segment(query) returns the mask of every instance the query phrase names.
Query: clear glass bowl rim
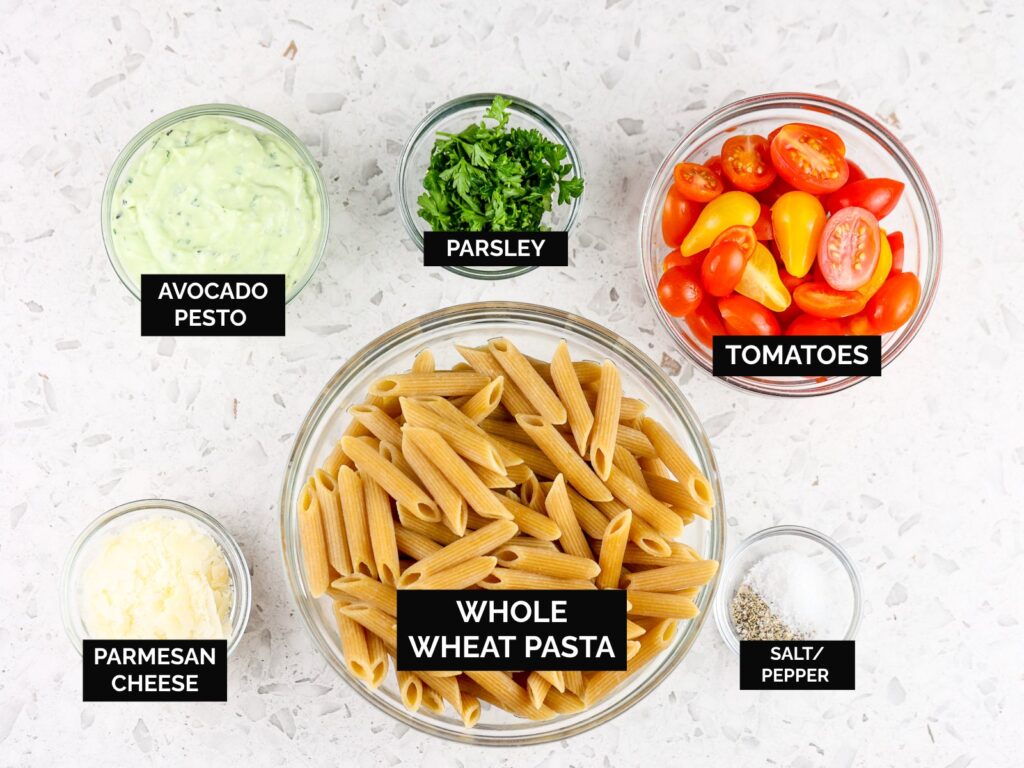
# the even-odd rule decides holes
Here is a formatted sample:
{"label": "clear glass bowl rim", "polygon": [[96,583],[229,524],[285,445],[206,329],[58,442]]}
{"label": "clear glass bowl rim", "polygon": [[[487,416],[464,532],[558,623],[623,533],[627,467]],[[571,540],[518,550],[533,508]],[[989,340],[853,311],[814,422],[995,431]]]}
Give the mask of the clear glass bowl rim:
{"label": "clear glass bowl rim", "polygon": [[108,259],[122,283],[136,299],[140,299],[139,289],[128,276],[119,259],[113,242],[110,219],[114,195],[121,177],[140,150],[158,133],[184,120],[202,116],[224,116],[256,123],[282,140],[301,158],[314,178],[320,200],[321,230],[315,249],[315,254],[305,274],[286,297],[286,303],[294,299],[310,281],[323,259],[326,249],[330,226],[330,206],[326,186],[318,165],[306,145],[285,125],[264,113],[242,106],[223,103],[208,103],[186,107],[167,114],[155,120],[136,133],[116,158],[107,177],[102,195],[101,210],[101,232]]}
{"label": "clear glass bowl rim", "polygon": [[[545,109],[523,98],[502,93],[495,92],[469,94],[446,102],[428,113],[415,127],[406,143],[398,166],[397,187],[397,197],[400,214],[407,232],[419,251],[423,250],[423,237],[417,224],[418,217],[405,198],[404,191],[414,150],[420,142],[436,131],[437,124],[452,114],[468,108],[488,108],[496,95],[501,95],[511,101],[510,111],[525,114],[539,122],[557,138],[566,148],[576,176],[584,177],[581,161],[575,144],[563,126]],[[474,267],[456,266],[446,266],[445,269],[462,276],[484,280],[499,280],[515,277],[532,271],[538,267],[534,266],[515,266],[485,271]],[[571,231],[579,215],[584,195],[572,200],[564,231]]]}
{"label": "clear glass bowl rim", "polygon": [[[858,570],[842,546],[829,536],[809,527],[794,525],[779,525],[763,529],[743,539],[727,559],[722,571],[722,584],[728,584],[733,571],[743,553],[750,547],[767,539],[785,536],[796,536],[808,539],[826,548],[836,557],[849,577],[853,594],[853,612],[845,636],[839,639],[850,640],[855,639],[862,618],[862,588]],[[738,655],[740,650],[738,637],[733,629],[729,607],[732,596],[724,589],[719,589],[714,601],[714,609],[716,624],[725,644]]]}
{"label": "clear glass bowl rim", "polygon": [[[675,344],[695,365],[712,375],[710,354],[699,355],[678,333],[658,304],[656,279],[648,265],[647,244],[663,203],[658,197],[660,182],[678,159],[685,158],[712,133],[734,119],[777,108],[792,108],[830,113],[857,127],[884,147],[894,159],[906,178],[908,187],[920,200],[927,243],[923,243],[922,261],[930,265],[926,281],[922,286],[921,304],[912,319],[899,331],[895,344],[883,352],[882,369],[892,362],[913,340],[929,313],[935,298],[942,265],[942,235],[937,203],[932,190],[919,166],[902,142],[877,120],[844,102],[824,96],[800,92],[774,92],[740,99],[717,109],[691,129],[668,153],[653,176],[644,200],[639,225],[639,252],[647,297],[660,322],[671,335]],[[737,389],[760,394],[785,397],[803,397],[824,395],[844,390],[868,378],[863,376],[829,377],[825,382],[809,382],[796,387],[743,377],[715,377]]]}
{"label": "clear glass bowl rim", "polygon": [[72,577],[78,559],[92,540],[102,535],[109,524],[121,517],[139,512],[151,510],[156,513],[169,510],[186,516],[208,533],[223,551],[231,574],[234,598],[233,608],[237,607],[237,621],[233,622],[231,635],[228,639],[228,655],[233,654],[245,631],[251,610],[252,590],[251,577],[246,560],[236,540],[216,518],[191,505],[178,501],[166,499],[139,499],[118,506],[108,510],[92,520],[74,541],[65,560],[61,577],[61,612],[67,636],[81,655],[83,637],[76,631],[72,617],[72,604],[77,598]]}
{"label": "clear glass bowl rim", "polygon": [[297,536],[291,534],[296,491],[300,482],[300,460],[336,395],[355,377],[396,346],[431,331],[476,321],[503,320],[536,321],[552,329],[567,328],[615,351],[641,370],[647,387],[691,436],[699,449],[700,465],[704,466],[717,499],[715,514],[707,532],[710,540],[708,557],[724,561],[726,549],[725,502],[721,486],[721,477],[710,442],[690,402],[660,368],[629,341],[588,319],[552,308],[517,302],[480,302],[438,310],[404,322],[362,348],[340,367],[320,392],[300,426],[288,460],[281,496],[281,526],[282,564],[298,611],[309,636],[324,658],[357,694],[381,711],[419,731],[448,740],[484,746],[521,746],[545,743],[577,735],[615,719],[647,696],[675,669],[693,646],[711,612],[721,576],[721,569],[695,600],[702,612],[684,627],[685,638],[673,649],[636,674],[644,679],[630,694],[599,715],[571,724],[532,734],[500,733],[456,733],[417,717],[398,706],[394,706],[354,680],[316,631],[299,573],[303,566]]}

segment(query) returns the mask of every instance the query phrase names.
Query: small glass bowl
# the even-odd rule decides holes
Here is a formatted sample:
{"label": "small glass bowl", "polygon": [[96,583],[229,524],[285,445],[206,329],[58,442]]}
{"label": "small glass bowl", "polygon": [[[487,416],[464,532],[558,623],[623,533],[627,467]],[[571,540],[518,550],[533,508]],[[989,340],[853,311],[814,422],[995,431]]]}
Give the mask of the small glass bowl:
{"label": "small glass bowl", "polygon": [[329,232],[330,210],[327,190],[318,165],[306,146],[293,132],[277,120],[257,111],[236,105],[214,103],[192,106],[167,114],[148,125],[135,135],[117,157],[106,180],[101,202],[101,227],[104,244],[110,262],[122,283],[139,300],[141,292],[140,287],[123,266],[116,252],[111,225],[114,197],[123,177],[134,165],[136,158],[157,134],[185,120],[206,116],[216,116],[229,118],[257,131],[262,130],[273,134],[295,152],[313,178],[319,199],[320,231],[312,257],[305,273],[286,295],[286,304],[297,296],[313,276],[324,256]]}
{"label": "small glass bowl", "polygon": [[[398,183],[399,210],[409,236],[419,250],[423,250],[423,232],[427,225],[419,216],[417,199],[423,192],[423,183],[438,132],[458,133],[472,123],[480,123],[497,93],[483,93],[464,96],[445,103],[428,114],[415,128],[406,145],[399,164]],[[548,139],[566,146],[568,154],[567,161],[572,164],[574,176],[584,177],[581,162],[575,145],[569,135],[555,118],[539,106],[518,97],[504,96],[510,100],[508,126],[518,128],[535,128]],[[455,274],[478,279],[495,280],[514,277],[532,271],[536,266],[477,267],[455,265],[444,267]],[[554,231],[569,231],[579,217],[582,195],[561,206],[553,201],[552,211],[546,215],[544,224]]]}
{"label": "small glass bowl", "polygon": [[[667,155],[654,177],[644,202],[639,228],[640,252],[648,300],[682,352],[706,372],[712,373],[712,351],[698,340],[683,318],[674,318],[662,309],[656,292],[664,258],[671,250],[662,239],[661,220],[666,193],[673,182],[673,168],[681,161],[703,162],[719,153],[725,140],[734,134],[758,134],[766,137],[770,131],[788,122],[808,122],[833,130],[843,138],[849,158],[859,164],[869,177],[883,176],[901,181],[907,186],[898,205],[882,222],[887,232],[902,230],[905,240],[904,271],[916,273],[923,287],[918,309],[905,325],[882,339],[882,368],[892,362],[917,334],[932,305],[940,276],[942,241],[936,200],[921,170],[902,143],[875,119],[848,105],[826,97],[801,93],[772,93],[740,100],[717,110],[691,130]],[[833,377],[735,377],[718,377],[729,384],[748,391],[779,396],[814,396],[841,391],[865,379],[861,376]]]}
{"label": "small glass bowl", "polygon": [[109,536],[140,520],[161,517],[187,520],[211,537],[224,554],[232,583],[232,601],[228,616],[232,634],[228,639],[228,655],[233,652],[244,633],[251,607],[251,579],[247,563],[235,539],[216,519],[196,508],[178,501],[158,499],[147,499],[127,503],[107,511],[91,522],[75,541],[65,561],[61,579],[61,611],[67,635],[78,651],[82,653],[82,640],[90,637],[82,616],[81,595],[83,573],[98,554]]}
{"label": "small glass bowl", "polygon": [[751,567],[766,556],[777,552],[789,550],[817,559],[823,569],[840,569],[848,578],[849,590],[846,594],[834,596],[837,602],[841,600],[849,604],[850,618],[843,637],[826,637],[814,639],[833,639],[854,640],[861,620],[862,600],[860,579],[856,568],[842,547],[828,536],[809,528],[791,525],[784,525],[764,529],[744,539],[728,559],[722,571],[722,577],[714,607],[716,623],[726,645],[738,654],[740,649],[740,639],[731,617],[730,605],[733,597]]}
{"label": "small glass bowl", "polygon": [[419,349],[431,348],[440,370],[460,361],[453,343],[476,345],[499,336],[508,336],[527,355],[550,357],[559,340],[566,339],[573,359],[610,360],[619,367],[623,392],[648,403],[647,413],[658,419],[690,454],[708,480],[718,502],[711,522],[699,518],[686,528],[685,542],[696,548],[702,557],[722,561],[725,539],[725,510],[719,474],[710,444],[691,406],[661,369],[628,341],[584,318],[551,308],[518,303],[476,303],[440,310],[402,324],[359,350],[337,371],[318,396],[299,428],[286,471],[281,500],[281,532],[285,569],[303,624],[326,661],[361,697],[400,722],[432,735],[464,743],[501,746],[536,744],[567,738],[612,720],[648,695],[675,669],[693,645],[709,613],[718,581],[717,576],[694,598],[701,615],[680,625],[670,644],[658,658],[624,682],[616,691],[587,711],[539,722],[520,719],[487,704],[476,727],[468,729],[450,709],[438,716],[423,708],[414,713],[404,709],[392,675],[376,690],[369,689],[346,668],[330,599],[312,597],[305,572],[298,529],[297,498],[304,482],[330,452],[349,422],[348,407],[363,402],[370,383],[385,375],[407,370]]}

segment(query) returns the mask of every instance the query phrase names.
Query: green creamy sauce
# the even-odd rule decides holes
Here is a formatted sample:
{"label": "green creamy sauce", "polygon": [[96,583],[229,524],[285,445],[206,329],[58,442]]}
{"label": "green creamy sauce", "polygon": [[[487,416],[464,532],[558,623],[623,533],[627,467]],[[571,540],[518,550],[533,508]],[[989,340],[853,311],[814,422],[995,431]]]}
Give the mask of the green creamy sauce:
{"label": "green creamy sauce", "polygon": [[228,118],[207,116],[183,120],[160,133],[136,159],[116,191],[113,202],[111,227],[116,256],[136,285],[143,273],[284,273],[289,294],[306,273],[313,258],[322,226],[319,195],[314,177],[299,156],[276,135],[258,132]]}

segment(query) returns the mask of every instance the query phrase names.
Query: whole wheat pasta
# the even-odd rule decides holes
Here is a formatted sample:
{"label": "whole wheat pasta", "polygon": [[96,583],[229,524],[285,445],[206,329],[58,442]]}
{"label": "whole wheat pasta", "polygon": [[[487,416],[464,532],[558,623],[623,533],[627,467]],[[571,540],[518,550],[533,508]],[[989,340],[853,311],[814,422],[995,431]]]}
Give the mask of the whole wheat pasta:
{"label": "whole wheat pasta", "polygon": [[[339,441],[335,443],[330,453],[320,467],[331,476],[336,478],[338,469],[343,463],[350,463],[350,461],[344,452]],[[348,429],[352,429],[352,424],[356,424],[359,429],[363,430],[362,426],[357,422],[353,422]]]}
{"label": "whole wheat pasta", "polygon": [[578,696],[582,695],[584,688],[584,684],[582,672],[578,670],[565,670],[563,674],[565,682],[566,691]]}
{"label": "whole wheat pasta", "polygon": [[368,683],[372,690],[380,687],[387,675],[389,664],[388,648],[381,637],[370,633],[366,638],[369,658],[369,666],[370,678]]}
{"label": "whole wheat pasta", "polygon": [[369,684],[373,678],[365,631],[362,625],[341,612],[342,604],[334,603],[334,612],[346,667],[357,678]]}
{"label": "whole wheat pasta", "polygon": [[566,410],[567,418],[579,455],[586,455],[588,442],[594,422],[594,416],[584,394],[576,371],[571,361],[566,343],[563,339],[557,346],[550,365],[550,373],[554,387]]}
{"label": "whole wheat pasta", "polygon": [[534,707],[539,708],[544,705],[547,694],[551,687],[551,683],[537,672],[532,672],[527,676],[526,688],[531,702]]}
{"label": "whole wheat pasta", "polygon": [[326,543],[324,535],[322,519],[312,483],[308,482],[303,488],[300,494],[297,513],[300,541],[309,589],[313,597],[321,597],[326,591],[330,581]]}
{"label": "whole wheat pasta", "polygon": [[514,498],[507,495],[499,495],[498,500],[511,515],[513,520],[523,533],[545,541],[554,541],[560,538],[562,531],[559,525],[553,519],[522,504]]}
{"label": "whole wheat pasta", "polygon": [[656,455],[656,451],[653,445],[643,432],[625,423],[620,423],[619,427],[616,434],[616,445],[621,446],[637,457],[642,458],[654,458]]}
{"label": "whole wheat pasta", "polygon": [[402,505],[398,505],[397,511],[399,522],[403,527],[421,534],[442,545],[446,545],[458,540],[460,536],[442,523],[426,521],[416,517]]}
{"label": "whole wheat pasta", "polygon": [[520,465],[507,467],[507,477],[514,482],[518,484],[525,483],[531,477],[537,477],[532,469],[525,464]]}
{"label": "whole wheat pasta", "polygon": [[651,494],[656,498],[669,505],[679,514],[692,513],[707,519],[711,519],[712,512],[710,507],[696,500],[690,490],[681,483],[654,473],[644,472],[643,477]]}
{"label": "whole wheat pasta", "polygon": [[[456,349],[476,372],[486,375],[490,379],[504,377],[504,371],[499,363],[489,351],[456,345]],[[526,397],[512,381],[505,377],[501,401],[510,414],[529,413],[535,413],[533,407]]]}
{"label": "whole wheat pasta", "polygon": [[353,603],[353,604],[341,606],[339,612],[353,619],[370,632],[380,637],[389,648],[397,648],[397,640],[396,619],[380,610],[364,603]]}
{"label": "whole wheat pasta", "polygon": [[467,416],[453,401],[438,397],[425,397],[418,400],[441,416],[489,441],[495,448],[505,468],[522,464],[523,459],[497,442],[491,439],[490,435],[477,423]]}
{"label": "whole wheat pasta", "polygon": [[626,657],[627,661],[635,657],[641,649],[641,643],[634,640],[627,640],[626,645]]}
{"label": "whole wheat pasta", "polygon": [[629,589],[626,594],[631,606],[629,611],[630,615],[663,618],[689,619],[695,617],[699,612],[694,602],[685,596],[668,593],[644,591]]}
{"label": "whole wheat pasta", "polygon": [[[571,364],[574,372],[581,384],[588,385],[598,380],[600,376],[600,365],[593,361],[578,361]],[[524,355],[534,368],[549,385],[554,383],[554,374],[552,370],[552,364],[528,355]],[[564,344],[564,339],[559,343]]]}
{"label": "whole wheat pasta", "polygon": [[438,692],[429,686],[425,686],[423,690],[423,695],[422,704],[423,708],[435,714],[440,715],[445,713],[444,700]]}
{"label": "whole wheat pasta", "polygon": [[510,546],[518,546],[555,552],[560,551],[554,541],[550,541],[538,539],[526,535],[512,537],[506,544]]}
{"label": "whole wheat pasta", "polygon": [[598,588],[591,581],[579,579],[564,579],[542,574],[505,568],[497,567],[488,575],[479,581],[479,585],[486,589],[547,590],[567,589],[572,590],[590,590]]}
{"label": "whole wheat pasta", "polygon": [[671,473],[665,464],[658,457],[639,457],[638,462],[645,473],[658,476],[664,478],[671,479]]}
{"label": "whole wheat pasta", "polygon": [[616,498],[633,510],[635,514],[641,517],[664,536],[671,538],[681,535],[683,528],[683,520],[669,508],[627,477],[621,470],[613,466],[605,482]]}
{"label": "whole wheat pasta", "polygon": [[504,421],[493,417],[482,420],[479,425],[485,432],[496,438],[501,438],[510,442],[529,445],[530,439],[526,432],[514,421]]}
{"label": "whole wheat pasta", "polygon": [[401,440],[400,425],[390,416],[377,406],[368,404],[362,404],[351,407],[348,413],[368,430],[372,434],[382,442],[387,441],[397,445]]}
{"label": "whole wheat pasta", "polygon": [[622,395],[621,382],[617,367],[606,359],[602,364],[597,400],[594,415],[594,420],[589,449],[590,460],[597,474],[602,480],[606,480],[612,468],[618,430]]}
{"label": "whole wheat pasta", "polygon": [[559,474],[559,470],[543,451],[535,445],[511,441],[495,435],[491,435],[493,440],[522,459],[526,467],[541,477],[552,478]]}
{"label": "whole wheat pasta", "polygon": [[718,563],[714,560],[701,560],[692,562],[681,563],[630,574],[626,580],[629,589],[656,592],[672,592],[702,586],[713,578],[718,569]]}
{"label": "whole wheat pasta", "polygon": [[423,576],[404,587],[408,589],[455,590],[465,589],[480,582],[494,571],[498,560],[492,556],[480,556],[467,559],[445,569]]}
{"label": "whole wheat pasta", "polygon": [[540,417],[532,415],[519,415],[516,421],[565,477],[567,481],[587,499],[598,501],[611,501],[612,494],[590,467],[569,445],[562,436],[551,424]]}
{"label": "whole wheat pasta", "polygon": [[416,560],[422,559],[440,550],[443,546],[418,532],[409,529],[399,525],[395,530],[396,536],[396,543],[400,552],[408,555]]}
{"label": "whole wheat pasta", "polygon": [[554,712],[545,706],[535,707],[530,700],[528,693],[521,687],[515,683],[511,676],[504,672],[494,671],[467,671],[466,675],[479,685],[489,696],[480,696],[515,714],[532,719],[548,719],[554,716]]}
{"label": "whole wheat pasta", "polygon": [[402,433],[401,442],[403,454],[418,478],[441,509],[445,523],[455,534],[462,535],[466,529],[467,506],[461,494],[441,472],[406,435]]}
{"label": "whole wheat pasta", "polygon": [[661,567],[678,563],[695,561],[700,559],[699,555],[687,545],[680,542],[669,542],[669,551],[663,555],[657,555],[651,554],[632,543],[628,544],[624,557],[624,562],[632,566]]}
{"label": "whole wheat pasta", "polygon": [[435,369],[435,359],[433,353],[430,349],[424,349],[416,354],[411,367],[411,372],[416,373],[432,373]]}
{"label": "whole wheat pasta", "polygon": [[397,679],[399,690],[400,698],[406,709],[412,712],[417,712],[422,703],[423,688],[423,684],[419,677],[411,672],[400,670],[396,670]]}
{"label": "whole wheat pasta", "polygon": [[450,397],[473,394],[490,382],[491,377],[475,372],[443,371],[397,374],[378,379],[369,386],[369,394],[384,397],[410,397],[432,395]]}
{"label": "whole wheat pasta", "polygon": [[516,483],[508,478],[507,474],[499,473],[487,468],[471,462],[465,462],[476,475],[481,482],[489,489],[510,489],[515,487]]}
{"label": "whole wheat pasta", "polygon": [[629,478],[634,483],[644,490],[650,492],[644,476],[643,471],[638,461],[634,455],[618,444],[614,450],[613,465]]}
{"label": "whole wheat pasta", "polygon": [[473,695],[463,690],[461,697],[461,706],[458,711],[463,723],[465,727],[474,727],[479,721],[481,714],[481,707],[477,698]]}
{"label": "whole wheat pasta", "polygon": [[604,515],[595,505],[583,497],[572,488],[567,487],[566,491],[572,511],[578,522],[579,526],[588,537],[598,540],[602,538],[609,518]]}
{"label": "whole wheat pasta", "polygon": [[[647,409],[647,404],[637,398],[623,397],[620,403],[620,424],[631,424],[644,415]],[[584,387],[584,394],[588,404],[592,409],[596,407],[597,401],[597,389],[591,387]]]}
{"label": "whole wheat pasta", "polygon": [[518,529],[515,523],[510,520],[496,520],[486,526],[465,536],[423,559],[402,573],[399,582],[399,588],[408,588],[424,577],[451,567],[471,558],[490,553],[517,533]]}
{"label": "whole wheat pasta", "polygon": [[695,501],[706,506],[714,506],[715,500],[710,484],[692,460],[663,426],[652,418],[645,417],[639,421],[640,429],[653,445],[657,455],[668,467],[677,480],[689,490]]}
{"label": "whole wheat pasta", "polygon": [[[655,556],[669,556],[672,551],[668,541],[655,529],[640,516],[633,514],[629,537],[631,541],[643,550]],[[628,507],[618,499],[614,499],[610,502],[595,502],[594,505],[610,520]]]}
{"label": "whole wheat pasta", "polygon": [[488,346],[491,353],[508,376],[517,386],[533,407],[536,413],[546,420],[554,424],[566,423],[567,417],[566,410],[558,396],[511,341],[506,338],[491,340]]}
{"label": "whole wheat pasta", "polygon": [[462,696],[457,679],[451,677],[436,675],[430,672],[421,672],[417,675],[422,679],[423,683],[434,690],[458,712],[462,706]]}
{"label": "whole wheat pasta", "polygon": [[352,568],[352,572],[360,573],[377,578],[377,569],[374,559],[365,504],[362,480],[356,472],[344,465],[339,471],[338,488]]}
{"label": "whole wheat pasta", "polygon": [[398,575],[398,552],[390,500],[383,488],[369,475],[363,478],[363,486],[367,521],[373,558],[380,580],[387,585],[395,585]]}
{"label": "whole wheat pasta", "polygon": [[465,459],[505,476],[505,466],[496,448],[489,439],[443,417],[423,403],[403,397],[400,401],[406,422],[410,426],[430,429],[440,434],[456,453]]}
{"label": "whole wheat pasta", "polygon": [[[547,707],[559,714],[574,714],[583,710],[587,707],[577,693],[569,692],[561,692],[553,687],[548,690],[544,703]],[[582,674],[580,678],[582,686]]]}
{"label": "whole wheat pasta", "polygon": [[646,628],[627,618],[626,627],[626,636],[628,640],[633,640],[638,638],[646,632]]}
{"label": "whole wheat pasta", "polygon": [[362,602],[379,609],[392,616],[397,616],[397,596],[395,587],[388,585],[362,574],[351,574],[334,580],[331,584],[332,588],[352,598],[354,602]]}
{"label": "whole wheat pasta", "polygon": [[623,681],[644,667],[666,648],[668,647],[675,632],[675,621],[666,620],[659,622],[646,632],[640,641],[640,649],[627,661],[627,671],[608,671],[596,672],[587,676],[583,699],[587,707],[592,706],[606,697]]}
{"label": "whole wheat pasta", "polygon": [[591,559],[554,551],[549,551],[506,544],[494,552],[499,564],[503,567],[527,571],[562,579],[588,580],[596,578],[601,571],[600,565]]}
{"label": "whole wheat pasta", "polygon": [[343,448],[364,474],[371,477],[387,491],[389,495],[424,519],[436,519],[441,513],[436,504],[419,485],[377,452],[357,438],[346,437],[342,439]]}
{"label": "whole wheat pasta", "polygon": [[626,509],[611,519],[608,523],[601,541],[599,563],[599,574],[597,578],[597,586],[602,589],[614,589],[618,587],[620,578],[623,554],[627,545],[632,518],[631,510]]}
{"label": "whole wheat pasta", "polygon": [[564,675],[561,670],[541,670],[537,673],[549,682],[554,689],[560,692],[565,691],[565,684]]}
{"label": "whole wheat pasta", "polygon": [[335,479],[322,469],[314,471],[313,481],[314,489],[323,524],[323,529],[326,539],[328,561],[335,572],[344,575],[353,571],[348,549],[347,533],[342,518],[342,512]]}
{"label": "whole wheat pasta", "polygon": [[530,475],[520,484],[520,488],[519,497],[523,504],[539,512],[544,512],[544,491],[540,483],[535,474],[531,471]]}
{"label": "whole wheat pasta", "polygon": [[499,376],[491,381],[458,408],[473,422],[478,423],[488,417],[500,403],[504,387],[504,376]]}
{"label": "whole wheat pasta", "polygon": [[580,557],[590,557],[592,553],[581,528],[568,495],[564,478],[560,473],[551,485],[545,500],[546,510],[551,519],[557,524],[561,532],[559,543],[565,552]]}
{"label": "whole wheat pasta", "polygon": [[509,519],[511,515],[476,474],[448,444],[440,434],[429,429],[411,427],[407,425],[402,429],[416,445],[460,492],[471,507],[480,514],[486,517]]}

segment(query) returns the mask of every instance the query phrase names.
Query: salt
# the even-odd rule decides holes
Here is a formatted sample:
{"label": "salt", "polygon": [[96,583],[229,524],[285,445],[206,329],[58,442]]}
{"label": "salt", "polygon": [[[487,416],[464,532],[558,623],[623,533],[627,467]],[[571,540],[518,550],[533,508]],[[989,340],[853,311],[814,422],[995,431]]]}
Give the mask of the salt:
{"label": "salt", "polygon": [[806,555],[791,551],[781,551],[767,555],[751,567],[743,582],[766,602],[774,615],[792,630],[795,635],[810,639],[839,639],[845,634],[844,616],[836,598],[843,586],[835,569],[827,569]]}

